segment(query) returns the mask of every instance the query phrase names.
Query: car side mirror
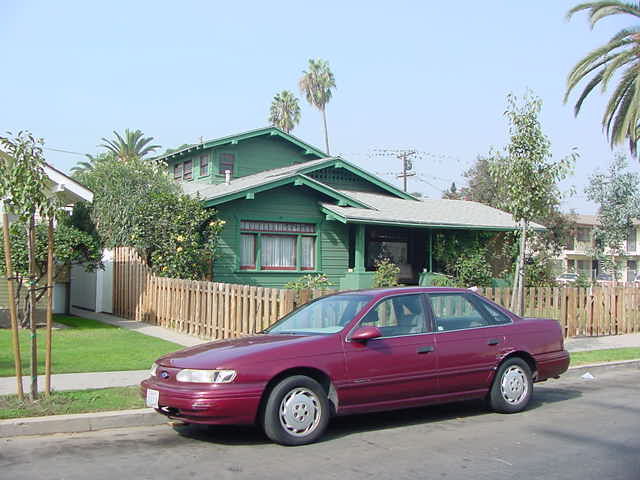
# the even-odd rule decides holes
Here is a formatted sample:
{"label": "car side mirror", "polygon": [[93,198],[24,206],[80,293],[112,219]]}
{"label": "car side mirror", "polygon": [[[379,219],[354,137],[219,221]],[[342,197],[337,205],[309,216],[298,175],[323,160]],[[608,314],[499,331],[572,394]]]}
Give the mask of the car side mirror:
{"label": "car side mirror", "polygon": [[351,336],[351,341],[364,343],[372,339],[377,338],[382,336],[381,332],[378,327],[372,326],[363,326],[356,329]]}

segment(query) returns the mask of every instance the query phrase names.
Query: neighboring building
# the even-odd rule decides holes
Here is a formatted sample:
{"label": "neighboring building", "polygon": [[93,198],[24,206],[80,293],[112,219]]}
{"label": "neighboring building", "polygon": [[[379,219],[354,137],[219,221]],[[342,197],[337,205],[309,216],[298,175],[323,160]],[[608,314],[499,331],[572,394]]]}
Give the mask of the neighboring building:
{"label": "neighboring building", "polygon": [[[562,253],[559,259],[565,272],[573,272],[581,274],[591,279],[595,279],[597,275],[603,272],[603,265],[594,257],[594,238],[593,233],[594,229],[599,223],[597,215],[576,215],[575,220],[577,227],[572,241]],[[633,282],[640,262],[640,247],[638,243],[640,236],[638,230],[640,226],[640,222],[634,220],[634,227],[630,231],[624,245],[625,257],[618,258],[617,261],[621,275],[620,281]]]}
{"label": "neighboring building", "polygon": [[517,228],[510,214],[479,203],[454,200],[430,199],[420,200],[342,158],[328,157],[320,150],[274,127],[269,127],[193,145],[162,157],[174,178],[187,194],[199,195],[205,206],[217,208],[220,218],[226,221],[214,270],[214,281],[272,287],[279,287],[302,275],[324,273],[339,288],[362,288],[372,286],[375,259],[382,254],[391,258],[401,268],[400,281],[409,284],[418,284],[422,272],[433,271],[432,242],[435,233],[445,230],[507,231]]}
{"label": "neighboring building", "polygon": [[[57,196],[63,205],[70,206],[80,201],[93,202],[93,193],[84,186],[50,165],[44,164],[44,172],[47,177],[48,189],[48,194]],[[66,275],[54,285],[53,306],[54,313],[64,313],[68,312],[69,306],[69,279]],[[0,314],[4,316],[4,310],[8,308],[8,288],[6,280],[3,277],[0,283]],[[40,308],[44,308],[46,301],[45,295],[38,306]]]}

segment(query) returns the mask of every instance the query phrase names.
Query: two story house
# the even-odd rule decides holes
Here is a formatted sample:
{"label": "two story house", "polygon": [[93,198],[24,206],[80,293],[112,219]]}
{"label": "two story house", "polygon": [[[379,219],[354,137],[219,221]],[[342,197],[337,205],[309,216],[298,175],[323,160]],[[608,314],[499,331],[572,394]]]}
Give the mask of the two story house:
{"label": "two story house", "polygon": [[275,127],[267,127],[200,143],[160,157],[167,163],[170,173],[186,193],[200,198],[205,206],[215,208],[225,224],[213,273],[214,281],[270,287],[279,287],[306,274],[324,274],[337,287],[344,289],[371,287],[377,258],[388,257],[401,268],[400,280],[407,284],[419,284],[422,273],[434,270],[432,244],[434,235],[443,230],[508,231],[518,228],[510,214],[475,202],[437,199],[418,199],[343,158],[327,156],[323,151]]}
{"label": "two story house", "polygon": [[[595,258],[594,253],[595,242],[593,232],[599,221],[597,215],[576,215],[575,218],[577,226],[575,234],[571,242],[562,253],[560,258],[564,271],[579,273],[590,279],[595,279],[599,273],[603,273],[603,265]],[[625,256],[617,259],[618,266],[621,273],[620,281],[633,282],[637,273],[640,260],[640,247],[638,243],[640,222],[635,221],[634,226],[629,232],[624,245]]]}

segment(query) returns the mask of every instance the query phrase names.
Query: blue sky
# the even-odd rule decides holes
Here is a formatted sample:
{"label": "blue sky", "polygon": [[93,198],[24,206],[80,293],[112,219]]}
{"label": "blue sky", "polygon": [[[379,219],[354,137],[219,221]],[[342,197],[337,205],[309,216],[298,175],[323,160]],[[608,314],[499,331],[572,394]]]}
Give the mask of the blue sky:
{"label": "blue sky", "polygon": [[[129,1],[95,2],[3,0],[0,4],[0,43],[3,47],[3,71],[0,77],[0,131],[27,129],[46,140],[47,147],[96,154],[101,137],[126,128],[140,128],[165,148],[265,126],[272,95],[286,88],[298,94],[297,81],[309,58],[328,59],[338,86],[327,109],[331,150],[397,184],[391,173],[400,168],[399,160],[369,155],[372,149],[412,148],[426,153],[416,166],[419,175],[410,181],[409,189],[436,197],[454,181],[461,183],[461,174],[478,155],[505,144],[507,127],[503,114],[507,93],[522,94],[528,87],[543,99],[542,123],[556,157],[567,155],[576,146],[581,156],[568,186],[575,185],[577,191],[563,206],[592,214],[596,207],[586,201],[582,189],[596,168],[605,169],[613,156],[599,125],[607,95],[590,98],[576,120],[571,107],[562,103],[567,72],[577,60],[626,24],[618,19],[606,21],[591,31],[583,13],[567,23],[563,15],[576,1],[544,0],[534,2],[494,1],[426,2],[328,1],[313,4],[309,2]],[[292,133],[317,146],[323,146],[321,115],[302,100],[302,121]],[[66,172],[82,157],[48,150],[46,159]]]}

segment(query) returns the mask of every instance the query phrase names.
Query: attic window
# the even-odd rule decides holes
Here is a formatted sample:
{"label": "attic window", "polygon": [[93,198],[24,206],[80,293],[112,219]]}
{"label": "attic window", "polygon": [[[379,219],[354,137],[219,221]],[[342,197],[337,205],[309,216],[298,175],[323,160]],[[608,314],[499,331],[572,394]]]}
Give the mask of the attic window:
{"label": "attic window", "polygon": [[182,180],[182,174],[183,170],[182,167],[182,163],[179,163],[174,166],[173,171],[174,180],[178,181]]}
{"label": "attic window", "polygon": [[200,170],[199,172],[200,176],[207,176],[208,174],[209,160],[208,155],[203,155],[201,156],[200,157]]}
{"label": "attic window", "polygon": [[192,180],[192,160],[188,160],[184,162],[184,168],[183,179],[186,180]]}
{"label": "attic window", "polygon": [[235,154],[231,153],[221,153],[219,157],[219,174],[224,175],[226,170],[230,170],[232,177],[234,174]]}

